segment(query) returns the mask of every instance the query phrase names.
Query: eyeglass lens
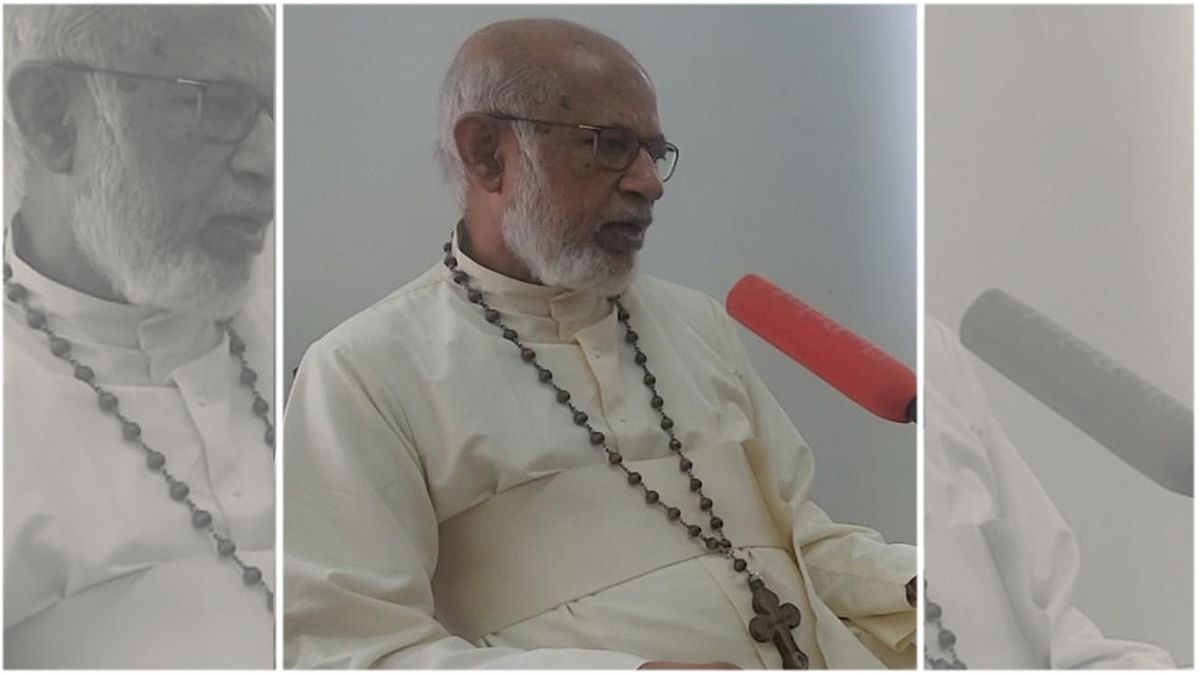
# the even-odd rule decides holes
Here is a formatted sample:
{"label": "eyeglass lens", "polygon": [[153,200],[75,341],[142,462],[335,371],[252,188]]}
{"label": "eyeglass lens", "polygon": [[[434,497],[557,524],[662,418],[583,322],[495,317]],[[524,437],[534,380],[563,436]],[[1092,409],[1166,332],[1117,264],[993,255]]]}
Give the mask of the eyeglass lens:
{"label": "eyeglass lens", "polygon": [[253,89],[240,83],[213,83],[204,88],[201,101],[201,123],[203,132],[214,139],[227,142],[236,142],[247,135],[257,119],[260,103]]}
{"label": "eyeglass lens", "polygon": [[[623,170],[629,167],[642,145],[638,138],[630,131],[618,128],[605,128],[597,133],[596,144],[596,160],[602,165],[615,170]],[[675,150],[659,139],[650,143],[648,148],[654,161],[657,175],[662,180],[669,178],[675,163]]]}

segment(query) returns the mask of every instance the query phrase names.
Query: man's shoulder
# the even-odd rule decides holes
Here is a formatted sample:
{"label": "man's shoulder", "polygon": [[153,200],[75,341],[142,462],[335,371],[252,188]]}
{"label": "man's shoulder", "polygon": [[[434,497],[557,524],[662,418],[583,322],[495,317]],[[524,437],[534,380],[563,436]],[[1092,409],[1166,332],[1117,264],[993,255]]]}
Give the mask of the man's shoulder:
{"label": "man's shoulder", "polygon": [[348,351],[371,353],[390,348],[398,343],[402,345],[414,331],[419,332],[429,325],[438,311],[443,309],[449,288],[444,282],[443,268],[439,264],[338,324],[309,347],[309,352]]}
{"label": "man's shoulder", "polygon": [[655,277],[640,273],[631,288],[641,303],[654,312],[657,317],[669,317],[674,320],[682,321],[698,329],[720,330],[729,318],[720,302],[702,291],[687,287]]}

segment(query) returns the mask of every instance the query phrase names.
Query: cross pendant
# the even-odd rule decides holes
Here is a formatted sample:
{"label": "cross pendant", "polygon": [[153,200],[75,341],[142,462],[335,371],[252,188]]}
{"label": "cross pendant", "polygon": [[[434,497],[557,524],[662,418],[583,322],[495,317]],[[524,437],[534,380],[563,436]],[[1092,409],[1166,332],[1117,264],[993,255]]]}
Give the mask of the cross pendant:
{"label": "cross pendant", "polygon": [[761,578],[754,577],[749,583],[752,593],[752,606],[756,615],[749,623],[749,629],[752,637],[759,642],[772,642],[781,654],[783,669],[808,669],[808,658],[795,642],[791,630],[801,623],[801,614],[797,607],[789,602],[781,604],[777,595],[767,588]]}

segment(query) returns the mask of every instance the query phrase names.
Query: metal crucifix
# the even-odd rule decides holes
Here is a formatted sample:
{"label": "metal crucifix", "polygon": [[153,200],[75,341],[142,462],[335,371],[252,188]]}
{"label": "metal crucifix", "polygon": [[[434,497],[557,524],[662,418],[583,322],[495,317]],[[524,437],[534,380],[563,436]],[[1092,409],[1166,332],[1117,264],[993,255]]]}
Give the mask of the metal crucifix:
{"label": "metal crucifix", "polygon": [[808,658],[796,643],[791,631],[801,623],[801,614],[797,607],[789,602],[781,604],[777,595],[767,588],[761,578],[753,577],[749,583],[752,594],[752,606],[756,615],[749,623],[750,634],[757,642],[772,642],[780,653],[783,667],[787,669],[808,669]]}

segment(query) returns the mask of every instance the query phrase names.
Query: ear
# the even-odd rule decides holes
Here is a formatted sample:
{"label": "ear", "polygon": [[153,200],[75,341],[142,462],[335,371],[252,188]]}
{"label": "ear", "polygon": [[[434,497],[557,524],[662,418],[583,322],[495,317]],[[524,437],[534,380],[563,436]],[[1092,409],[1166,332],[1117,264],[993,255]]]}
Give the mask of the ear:
{"label": "ear", "polygon": [[489,192],[495,193],[500,191],[503,185],[504,159],[501,149],[501,135],[497,121],[485,115],[472,113],[465,115],[459,119],[454,128],[454,138],[458,152],[467,173],[471,177],[471,181]]}
{"label": "ear", "polygon": [[51,64],[27,63],[17,67],[8,79],[6,91],[16,125],[35,161],[54,173],[67,173],[72,167],[76,138],[76,131],[71,109],[71,91],[67,73]]}

